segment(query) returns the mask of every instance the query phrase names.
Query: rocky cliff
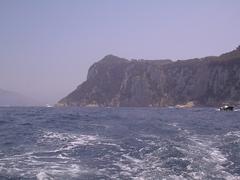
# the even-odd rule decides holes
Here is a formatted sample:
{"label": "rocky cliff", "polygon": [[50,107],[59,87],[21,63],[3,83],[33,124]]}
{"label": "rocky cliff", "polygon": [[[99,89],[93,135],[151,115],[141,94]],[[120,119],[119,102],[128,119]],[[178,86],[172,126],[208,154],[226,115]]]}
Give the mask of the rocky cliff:
{"label": "rocky cliff", "polygon": [[75,90],[66,97],[59,101],[58,105],[63,106],[123,106],[127,107],[166,106],[173,106],[181,104],[186,104],[190,102],[197,106],[218,106],[225,103],[240,104],[240,46],[237,49],[219,56],[206,57],[199,59],[183,60],[174,62],[170,60],[129,60],[110,55],[106,56],[101,60],[91,66],[88,72],[87,80],[84,82]]}

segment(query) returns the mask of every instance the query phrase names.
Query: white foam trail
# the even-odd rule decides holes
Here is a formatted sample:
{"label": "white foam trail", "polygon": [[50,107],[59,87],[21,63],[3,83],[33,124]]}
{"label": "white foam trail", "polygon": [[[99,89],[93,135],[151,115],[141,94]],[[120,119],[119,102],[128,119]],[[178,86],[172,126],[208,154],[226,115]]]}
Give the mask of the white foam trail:
{"label": "white foam trail", "polygon": [[[233,164],[233,162],[229,161],[225,155],[216,147],[216,143],[217,144],[221,142],[220,136],[207,136],[196,135],[189,131],[181,128],[179,126],[177,123],[171,123],[170,125],[178,129],[181,136],[190,141],[185,144],[174,142],[180,146],[175,148],[187,156],[183,158],[191,163],[186,167],[190,172],[187,174],[194,179],[206,179],[207,175],[210,174],[214,177],[219,178],[223,178],[231,180],[235,180],[240,179],[240,176],[231,174],[225,171],[224,164],[228,163],[229,164]],[[240,138],[240,131],[233,132],[229,132],[224,136],[234,136]]]}
{"label": "white foam trail", "polygon": [[[38,143],[38,147],[31,152],[27,152],[22,154],[7,156],[3,158],[0,158],[0,166],[2,165],[0,170],[8,173],[6,174],[22,174],[22,176],[35,176],[39,180],[51,180],[60,177],[68,176],[69,177],[78,177],[82,175],[80,174],[91,172],[91,169],[86,167],[80,166],[80,160],[73,157],[65,151],[70,150],[78,146],[89,145],[95,145],[101,141],[98,136],[90,135],[80,135],[68,133],[60,133],[56,132],[44,131],[39,138]],[[44,147],[50,147],[49,150],[44,149]],[[49,161],[52,157],[54,161]],[[56,146],[52,146],[52,144],[56,144]],[[7,168],[11,166],[13,168]],[[64,150],[63,152],[60,150]]]}
{"label": "white foam trail", "polygon": [[[240,179],[240,176],[236,176],[229,173],[224,170],[225,168],[223,165],[227,163],[232,164],[234,163],[230,161],[229,161],[225,155],[217,148],[214,146],[216,138],[216,136],[214,137],[211,136],[207,137],[196,136],[192,135],[194,136],[189,137],[189,140],[193,142],[193,144],[189,146],[192,152],[189,153],[190,157],[195,157],[196,159],[196,155],[199,156],[198,163],[199,169],[201,169],[202,170],[198,171],[195,170],[189,174],[195,179],[205,179],[207,174],[215,174],[214,177],[219,178],[223,178],[229,180],[236,180]],[[192,168],[196,162],[194,160],[193,163],[189,168],[192,169]]]}
{"label": "white foam trail", "polygon": [[[80,135],[68,133],[62,133],[45,131],[43,134],[42,139],[39,140],[39,142],[45,143],[47,142],[52,143],[55,141],[59,143],[57,144],[62,144],[62,147],[57,151],[66,150],[70,150],[82,145],[93,145],[97,144],[101,140],[99,136],[91,135]],[[59,141],[61,142],[58,142]]]}
{"label": "white foam trail", "polygon": [[36,176],[38,180],[53,180],[53,178],[48,175],[44,172],[39,172]]}
{"label": "white foam trail", "polygon": [[225,137],[228,136],[235,136],[239,138],[240,138],[240,131],[232,131],[228,132],[226,135],[225,133]]}
{"label": "white foam trail", "polygon": [[[174,180],[186,180],[186,178],[184,178],[184,177],[180,175],[181,176],[171,175],[170,175],[168,179]],[[167,180],[167,179],[163,179],[166,180]]]}
{"label": "white foam trail", "polygon": [[125,154],[121,156],[133,162],[134,163],[138,164],[144,162],[142,160],[132,157],[128,155]]}

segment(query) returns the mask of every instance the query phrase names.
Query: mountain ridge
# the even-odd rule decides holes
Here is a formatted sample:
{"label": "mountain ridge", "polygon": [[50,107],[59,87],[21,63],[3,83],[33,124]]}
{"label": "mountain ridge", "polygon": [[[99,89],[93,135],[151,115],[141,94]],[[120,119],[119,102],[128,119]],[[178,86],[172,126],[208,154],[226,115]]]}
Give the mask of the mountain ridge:
{"label": "mountain ridge", "polygon": [[101,60],[95,63],[89,68],[88,73],[87,80],[77,87],[78,88],[57,103],[58,106],[98,106],[103,107],[107,106],[134,107],[145,107],[154,106],[159,107],[174,106],[191,102],[196,106],[217,106],[228,103],[235,104],[240,104],[240,46],[233,51],[217,56],[212,56],[187,60],[180,60],[176,61],[166,60],[129,60],[112,55],[107,55]]}
{"label": "mountain ridge", "polygon": [[10,91],[3,89],[0,88],[0,106],[33,106],[40,105],[40,103],[31,98],[25,96],[21,94],[16,92]]}

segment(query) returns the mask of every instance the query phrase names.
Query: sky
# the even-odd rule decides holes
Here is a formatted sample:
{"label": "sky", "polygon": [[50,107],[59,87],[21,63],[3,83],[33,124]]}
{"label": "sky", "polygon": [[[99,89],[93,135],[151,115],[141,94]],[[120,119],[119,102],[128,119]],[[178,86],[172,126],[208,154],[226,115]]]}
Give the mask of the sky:
{"label": "sky", "polygon": [[81,83],[86,80],[88,68],[95,62],[110,54],[129,59],[187,59],[221,54],[235,49],[240,43],[240,0],[137,0],[23,0],[0,0],[0,88],[18,92],[45,103],[53,104],[71,92]]}

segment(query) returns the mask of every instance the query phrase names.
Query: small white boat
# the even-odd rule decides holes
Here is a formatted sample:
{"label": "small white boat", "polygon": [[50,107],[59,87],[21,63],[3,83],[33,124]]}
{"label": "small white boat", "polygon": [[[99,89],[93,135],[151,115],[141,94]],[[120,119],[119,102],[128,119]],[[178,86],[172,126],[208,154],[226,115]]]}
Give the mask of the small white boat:
{"label": "small white boat", "polygon": [[235,107],[226,105],[221,107],[218,109],[221,111],[233,111],[235,109],[233,108]]}

